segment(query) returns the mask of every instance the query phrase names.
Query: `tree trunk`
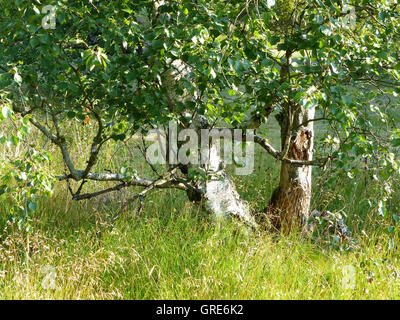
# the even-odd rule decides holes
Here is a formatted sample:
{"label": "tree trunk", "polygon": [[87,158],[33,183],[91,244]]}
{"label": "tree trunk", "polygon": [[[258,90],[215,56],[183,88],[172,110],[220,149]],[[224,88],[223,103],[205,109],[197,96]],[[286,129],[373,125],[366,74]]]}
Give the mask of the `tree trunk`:
{"label": "tree trunk", "polygon": [[[292,229],[304,227],[309,219],[312,188],[312,166],[294,166],[285,162],[281,163],[280,181],[279,186],[274,191],[271,198],[270,205],[267,209],[271,218],[271,223],[277,228],[287,233]],[[289,116],[283,113],[278,116],[281,128],[282,149],[284,149],[285,142],[289,140],[288,157],[297,160],[312,160],[313,154],[314,133],[313,124],[310,120],[314,118],[315,108],[304,108],[298,107],[293,113],[292,130],[288,130],[289,120]]]}
{"label": "tree trunk", "polygon": [[215,146],[211,146],[210,155],[210,164],[207,170],[210,177],[203,186],[205,191],[204,194],[207,208],[218,218],[230,216],[254,227],[257,226],[255,222],[248,204],[243,200],[240,197],[233,182],[227,174],[224,167],[223,162]]}
{"label": "tree trunk", "polygon": [[[202,165],[203,169],[207,172],[207,180],[199,183],[198,187],[203,195],[206,207],[212,214],[218,218],[232,217],[252,227],[256,227],[256,223],[247,202],[241,199],[234,183],[226,172],[224,162],[221,156],[218,143],[211,138],[211,144],[208,151],[202,150],[200,152],[208,152],[208,161]],[[195,128],[199,131],[208,128],[208,122],[205,116],[196,116],[194,123]]]}
{"label": "tree trunk", "polygon": [[[217,143],[213,143],[209,148],[209,159],[208,163],[197,165],[206,171],[209,178],[205,181],[200,181],[197,186],[199,188],[195,192],[188,190],[188,198],[192,201],[200,202],[202,199],[205,203],[207,208],[216,218],[229,217],[233,217],[243,222],[248,225],[255,227],[256,225],[247,202],[241,200],[234,184],[226,172],[223,160],[220,155]],[[179,79],[188,76],[190,68],[178,59],[173,62],[174,68],[165,74],[163,83],[169,93],[168,97],[173,107],[175,101],[185,102],[194,99],[182,88],[185,94],[181,95],[175,95],[175,88]],[[195,115],[191,126],[201,137],[201,129],[211,129],[206,116]],[[193,168],[193,165],[183,165],[181,168],[182,173],[187,174],[189,166]],[[200,149],[200,154],[204,151]],[[189,112],[195,112],[193,109]]]}

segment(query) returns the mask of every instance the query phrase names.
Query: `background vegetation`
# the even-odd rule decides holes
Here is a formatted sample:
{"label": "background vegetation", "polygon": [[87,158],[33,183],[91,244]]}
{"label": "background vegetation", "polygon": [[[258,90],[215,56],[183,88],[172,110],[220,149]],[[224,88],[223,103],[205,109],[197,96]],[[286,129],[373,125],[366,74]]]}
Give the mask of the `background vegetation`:
{"label": "background vegetation", "polygon": [[[232,223],[221,225],[196,205],[190,204],[185,193],[172,190],[159,190],[149,195],[141,206],[138,201],[121,211],[121,203],[135,193],[135,189],[113,194],[109,197],[77,202],[71,200],[66,184],[57,184],[53,197],[41,199],[31,222],[33,233],[27,233],[11,226],[7,221],[11,203],[2,202],[0,209],[0,298],[7,299],[286,299],[400,299],[399,230],[392,215],[398,212],[400,178],[396,177],[396,190],[384,215],[380,215],[379,207],[372,202],[378,189],[370,183],[367,169],[352,178],[329,167],[326,172],[315,171],[313,208],[340,212],[353,235],[351,239],[342,240],[333,234],[325,236],[326,226],[321,225],[312,237],[305,238],[297,234],[286,235],[259,233],[247,233]],[[257,149],[256,168],[252,175],[234,179],[242,197],[251,203],[267,201],[278,180],[279,166],[271,157]],[[139,170],[150,170],[135,147],[136,141],[131,139],[128,149],[116,144],[105,149],[98,166],[113,170],[123,161],[133,161],[132,165]],[[77,161],[83,156],[80,150],[90,138],[91,129],[78,123],[72,129],[75,146],[73,156]],[[51,165],[51,170],[62,171],[62,160],[56,156]],[[33,131],[29,142],[42,145],[46,142]],[[2,149],[2,158],[10,152],[24,153],[22,145],[17,151],[11,146]],[[279,140],[278,127],[276,123],[269,128],[273,138]],[[270,184],[265,184],[265,174],[269,177]],[[48,145],[51,154],[54,147]]]}

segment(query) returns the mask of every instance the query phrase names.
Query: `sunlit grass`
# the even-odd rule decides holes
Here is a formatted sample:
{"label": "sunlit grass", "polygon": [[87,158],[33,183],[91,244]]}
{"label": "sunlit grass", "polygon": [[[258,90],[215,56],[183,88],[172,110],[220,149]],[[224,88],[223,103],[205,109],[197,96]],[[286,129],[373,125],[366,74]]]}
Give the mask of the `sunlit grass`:
{"label": "sunlit grass", "polygon": [[[353,182],[349,179],[327,184],[321,172],[316,172],[313,208],[335,210],[345,203],[346,222],[353,233],[354,242],[333,246],[327,241],[319,241],[315,238],[309,239],[296,234],[289,236],[260,232],[244,231],[231,222],[220,224],[197,206],[189,202],[183,192],[172,190],[156,191],[147,197],[142,210],[138,210],[138,202],[121,212],[120,203],[138,190],[133,189],[114,194],[108,198],[77,202],[71,200],[65,184],[58,185],[52,199],[42,199],[32,222],[33,234],[24,233],[7,224],[8,202],[3,202],[0,207],[0,299],[383,299],[400,299],[400,272],[398,234],[393,235],[394,247],[389,247],[390,236],[384,232],[389,223],[373,213],[373,209],[361,202],[370,192],[362,177],[355,179],[353,192],[339,198],[343,188]],[[259,149],[256,155],[256,165],[254,174],[234,179],[243,198],[254,204],[255,209],[262,209],[267,203],[273,188],[278,184],[279,165]],[[152,173],[138,157],[133,158],[117,144],[105,150],[96,170],[116,170],[122,161],[131,161],[142,176]],[[75,133],[74,161],[83,163],[88,137],[83,127]],[[52,164],[54,172],[64,172],[60,159],[56,158]],[[91,191],[101,186],[88,184],[83,191]],[[275,144],[279,134],[275,131],[271,136]],[[120,213],[120,218],[113,224],[110,219]]]}
{"label": "sunlit grass", "polygon": [[[246,234],[229,222],[221,226],[198,214],[194,207],[166,214],[163,208],[153,203],[146,208],[146,213],[139,217],[122,217],[114,227],[107,223],[104,216],[86,210],[85,205],[74,204],[67,216],[52,217],[54,211],[49,210],[37,217],[34,234],[9,233],[2,241],[0,249],[0,299],[50,299],[329,299],[400,298],[400,287],[398,252],[390,251],[382,238],[363,240],[356,252],[344,252],[321,247],[296,235],[287,237],[264,234]],[[54,287],[48,288],[49,283],[49,268],[54,268]],[[157,194],[154,200],[160,201],[167,195]]]}

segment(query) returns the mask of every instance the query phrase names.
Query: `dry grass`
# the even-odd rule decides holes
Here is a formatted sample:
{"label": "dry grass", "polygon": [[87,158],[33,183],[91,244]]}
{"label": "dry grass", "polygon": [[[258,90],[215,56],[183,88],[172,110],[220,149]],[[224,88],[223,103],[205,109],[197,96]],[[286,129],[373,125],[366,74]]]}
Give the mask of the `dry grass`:
{"label": "dry grass", "polygon": [[[389,222],[375,216],[374,209],[365,204],[372,191],[364,186],[362,177],[355,181],[343,179],[332,182],[323,173],[315,171],[315,188],[313,207],[320,209],[342,209],[345,203],[346,222],[354,234],[354,242],[333,244],[321,238],[305,239],[297,235],[259,234],[245,233],[229,222],[221,226],[198,207],[190,203],[182,192],[171,190],[156,191],[146,198],[142,212],[138,214],[134,206],[127,210],[114,224],[110,223],[113,216],[118,213],[121,198],[134,194],[137,190],[126,190],[124,195],[112,194],[106,201],[95,199],[78,203],[71,200],[63,183],[57,186],[53,199],[42,199],[32,222],[34,232],[29,234],[16,230],[7,223],[8,202],[3,198],[0,209],[0,299],[349,299],[400,299],[400,272],[398,234],[393,237],[395,247],[389,247],[390,236],[384,232]],[[255,172],[251,175],[235,179],[241,195],[258,209],[264,208],[278,179],[279,165],[264,153],[257,151]],[[151,172],[138,157],[133,159],[120,145],[114,144],[104,150],[97,168],[115,170],[123,161],[129,161],[143,176]],[[78,163],[83,163],[89,136],[83,127],[75,131],[73,160]],[[56,158],[51,166],[54,172],[63,171],[60,159]],[[87,185],[87,192],[99,186]],[[48,144],[49,150],[56,155],[55,149]],[[392,201],[398,201],[398,193]]]}

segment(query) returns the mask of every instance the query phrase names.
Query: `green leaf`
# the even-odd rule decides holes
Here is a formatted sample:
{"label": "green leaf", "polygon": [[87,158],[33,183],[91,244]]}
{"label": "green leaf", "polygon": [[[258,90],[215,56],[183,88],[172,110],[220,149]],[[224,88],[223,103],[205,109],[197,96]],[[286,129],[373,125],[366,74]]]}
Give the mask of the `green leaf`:
{"label": "green leaf", "polygon": [[34,202],[29,202],[28,204],[28,208],[31,212],[35,212],[37,208],[37,204]]}
{"label": "green leaf", "polygon": [[34,48],[39,45],[39,39],[38,41],[37,37],[34,37],[30,39],[30,43],[33,48]]}
{"label": "green leaf", "polygon": [[397,139],[392,140],[392,146],[395,147],[399,147],[400,145],[400,138],[395,138]]}
{"label": "green leaf", "polygon": [[11,145],[16,147],[17,146],[19,142],[19,138],[15,135],[11,135],[8,140],[8,143]]}
{"label": "green leaf", "polygon": [[275,36],[271,37],[270,41],[269,41],[272,46],[273,44],[273,46],[280,42],[280,37],[278,36]]}

